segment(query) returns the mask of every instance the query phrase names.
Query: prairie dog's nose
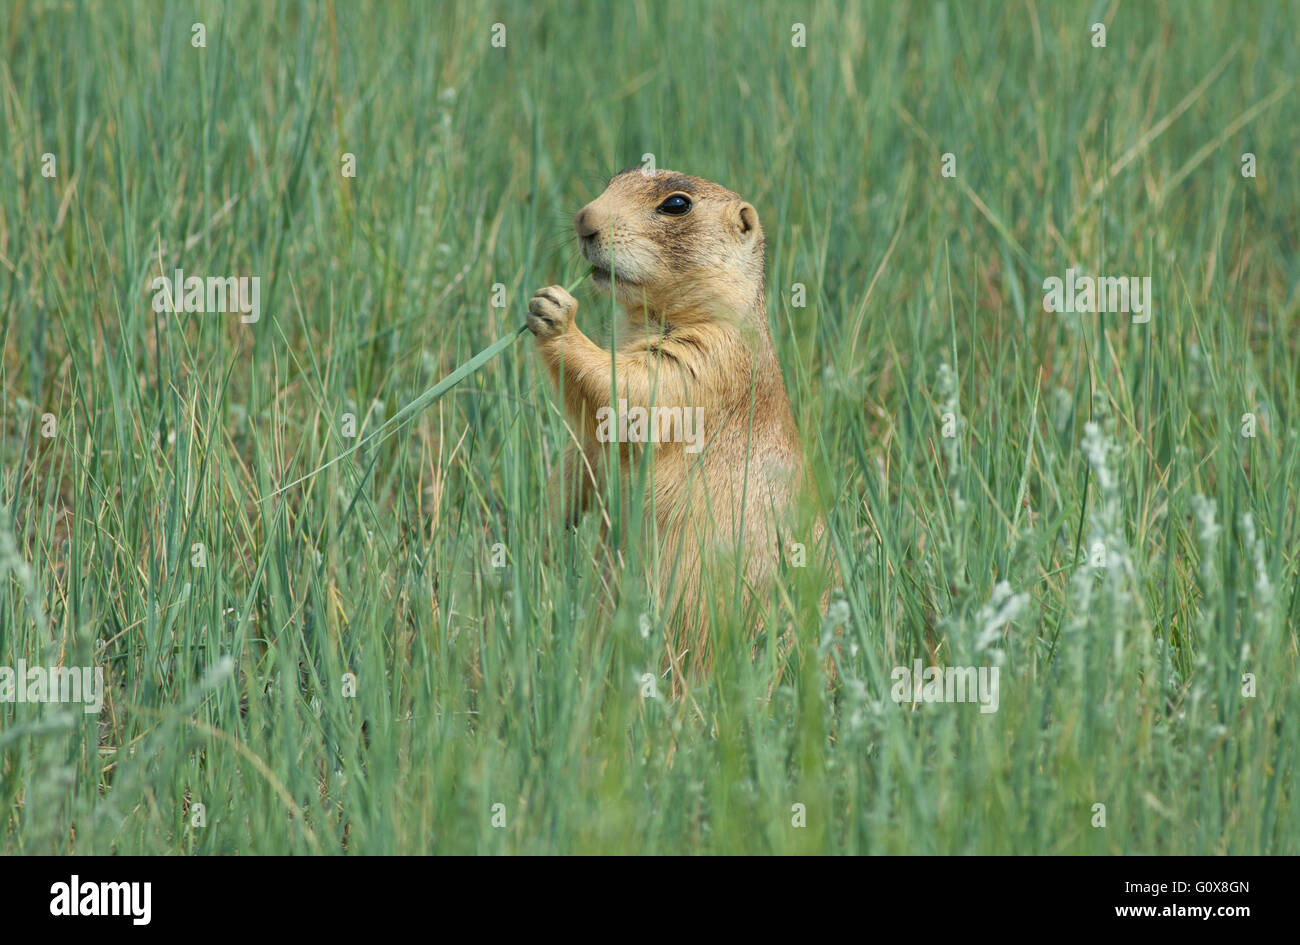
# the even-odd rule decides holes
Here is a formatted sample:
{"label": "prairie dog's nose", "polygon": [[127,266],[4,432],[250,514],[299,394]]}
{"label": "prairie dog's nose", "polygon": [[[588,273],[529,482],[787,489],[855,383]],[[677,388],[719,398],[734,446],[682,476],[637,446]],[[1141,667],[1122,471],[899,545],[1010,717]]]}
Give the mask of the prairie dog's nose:
{"label": "prairie dog's nose", "polygon": [[574,228],[580,238],[591,238],[598,235],[599,230],[594,224],[594,214],[592,214],[589,206],[584,208],[574,217]]}

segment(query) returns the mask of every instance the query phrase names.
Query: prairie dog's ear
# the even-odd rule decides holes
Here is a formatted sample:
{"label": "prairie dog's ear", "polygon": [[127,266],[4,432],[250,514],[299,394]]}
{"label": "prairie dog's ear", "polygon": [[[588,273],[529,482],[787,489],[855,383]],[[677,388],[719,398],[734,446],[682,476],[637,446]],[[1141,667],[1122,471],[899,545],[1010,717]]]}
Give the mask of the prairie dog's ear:
{"label": "prairie dog's ear", "polygon": [[741,202],[738,206],[736,213],[736,223],[741,239],[749,243],[762,235],[757,212],[753,206],[747,202]]}

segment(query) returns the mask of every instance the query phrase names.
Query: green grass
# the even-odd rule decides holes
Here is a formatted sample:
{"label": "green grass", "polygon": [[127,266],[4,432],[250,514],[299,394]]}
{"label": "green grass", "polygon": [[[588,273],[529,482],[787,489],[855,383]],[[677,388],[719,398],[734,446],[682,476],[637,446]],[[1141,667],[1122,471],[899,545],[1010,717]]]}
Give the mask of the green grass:
{"label": "green grass", "polygon": [[[804,5],[807,48],[791,47],[792,15],[775,3],[533,3],[417,5],[27,2],[0,6],[0,387],[0,664],[104,666],[107,694],[99,716],[65,705],[0,703],[0,851],[7,853],[1297,853],[1298,625],[1300,340],[1295,4],[936,4]],[[644,636],[645,569],[630,560],[614,603],[603,607],[597,524],[556,536],[545,484],[566,437],[543,371],[527,336],[394,437],[271,499],[273,491],[345,450],[343,414],[370,431],[481,348],[518,326],[531,291],[580,273],[567,220],[616,172],[649,152],[659,165],[718,180],[756,204],[767,234],[770,321],[844,581],[824,630],[813,569],[789,573],[767,607],[798,641],[785,666],[766,642],[754,654],[736,619],[720,623],[715,671],[679,696],[643,697],[642,675],[661,667],[661,627]],[[1070,268],[1153,278],[1153,320],[1044,312],[1042,282]],[[152,312],[150,279],[179,265],[190,275],[260,275],[262,318]],[[891,669],[917,659],[941,665],[1001,665],[1000,708],[892,702]],[[608,323],[608,303],[584,286],[579,321],[594,332]],[[1089,24],[1107,18],[1107,47],[1093,48]],[[207,24],[207,48],[190,46],[194,21]],[[1258,177],[1242,178],[1241,153],[1256,154]],[[506,49],[491,47],[492,23],[506,23]],[[356,154],[357,177],[340,175],[342,153]],[[942,153],[955,155],[957,177],[940,176]]]}

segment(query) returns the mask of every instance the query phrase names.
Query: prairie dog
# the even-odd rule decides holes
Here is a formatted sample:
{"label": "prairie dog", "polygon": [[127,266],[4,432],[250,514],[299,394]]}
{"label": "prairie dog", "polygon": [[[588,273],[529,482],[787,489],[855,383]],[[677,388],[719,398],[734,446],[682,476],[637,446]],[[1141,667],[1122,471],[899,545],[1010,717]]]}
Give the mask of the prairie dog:
{"label": "prairie dog", "polygon": [[[625,316],[614,332],[614,352],[596,345],[574,322],[579,303],[561,286],[544,287],[530,299],[528,323],[557,392],[562,391],[567,419],[575,435],[559,472],[567,523],[572,523],[595,501],[604,501],[607,459],[617,455],[621,484],[629,484],[648,440],[654,442],[646,509],[652,508],[659,542],[659,592],[673,629],[669,661],[701,668],[710,662],[706,584],[718,590],[717,600],[729,603],[741,568],[742,601],[759,592],[779,563],[779,542],[809,539],[790,535],[790,512],[803,483],[803,454],[766,318],[764,234],[755,208],[736,194],[712,182],[671,171],[644,172],[637,167],[612,177],[603,193],[577,213],[573,221],[582,254],[594,267],[594,285],[613,294]],[[649,419],[637,427],[638,409]]]}

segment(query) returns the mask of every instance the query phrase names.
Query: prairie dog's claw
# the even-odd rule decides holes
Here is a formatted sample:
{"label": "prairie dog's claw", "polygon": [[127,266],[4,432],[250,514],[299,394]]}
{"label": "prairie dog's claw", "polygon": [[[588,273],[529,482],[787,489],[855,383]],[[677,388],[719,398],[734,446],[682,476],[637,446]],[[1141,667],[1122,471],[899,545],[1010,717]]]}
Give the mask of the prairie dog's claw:
{"label": "prairie dog's claw", "polygon": [[547,341],[562,334],[573,322],[578,306],[577,300],[561,286],[553,285],[538,290],[531,299],[528,307],[527,326],[539,341]]}

